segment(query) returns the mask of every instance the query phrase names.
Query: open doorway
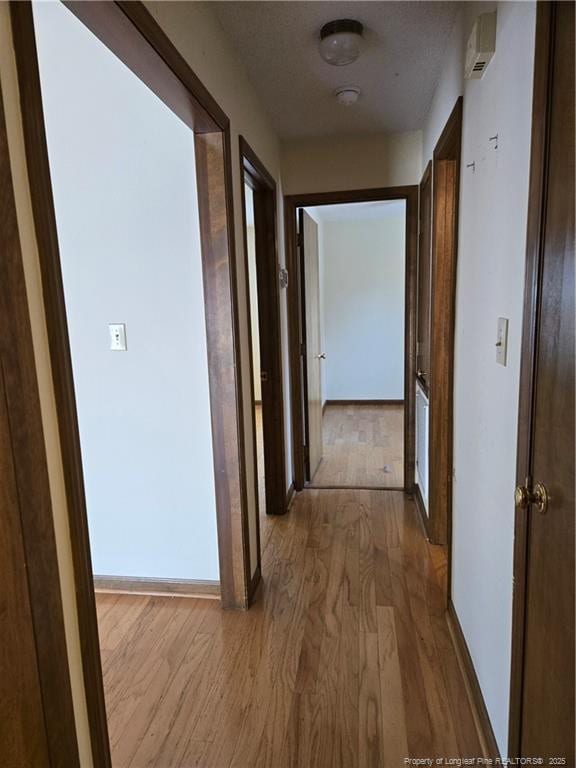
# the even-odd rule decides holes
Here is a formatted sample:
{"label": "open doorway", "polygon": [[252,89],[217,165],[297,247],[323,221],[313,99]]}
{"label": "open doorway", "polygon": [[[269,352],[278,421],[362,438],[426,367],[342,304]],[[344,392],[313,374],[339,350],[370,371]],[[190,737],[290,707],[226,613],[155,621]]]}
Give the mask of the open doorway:
{"label": "open doorway", "polygon": [[285,514],[287,507],[285,472],[284,413],[281,348],[278,342],[280,338],[279,268],[276,239],[276,185],[272,177],[246,141],[240,136],[239,146],[243,187],[243,212],[245,261],[247,280],[247,309],[249,314],[250,340],[251,397],[252,403],[256,487],[254,493],[257,504],[258,519],[255,526],[258,539],[258,560],[257,579],[253,582],[251,592],[255,589],[260,573],[261,550],[265,547],[271,527],[266,525],[267,516]]}
{"label": "open doorway", "polygon": [[412,378],[415,359],[415,277],[417,188],[403,188],[292,197],[286,199],[287,240],[294,243],[292,273],[298,276],[297,295],[292,295],[290,310],[295,487],[398,489],[412,490],[414,481],[414,431]]}
{"label": "open doorway", "polygon": [[[162,653],[169,625],[177,634],[196,597],[220,597],[223,608],[247,608],[248,554],[243,547],[246,506],[238,373],[235,274],[231,236],[229,121],[141,5],[37,3],[12,6],[12,18],[32,200],[42,277],[74,569],[80,642],[94,765],[109,766],[111,745],[115,764],[121,765],[128,749],[151,755],[151,744],[141,745],[143,734],[158,735],[135,710],[157,717],[159,712],[138,696],[118,694],[160,668],[152,650]],[[171,686],[178,697],[182,681],[170,676],[160,699]],[[220,611],[216,600],[201,600],[207,611]],[[125,722],[140,723],[128,739]],[[115,594],[95,595],[95,587]]]}
{"label": "open doorway", "polygon": [[219,573],[207,345],[194,136],[191,130],[61,3],[33,4],[47,140],[80,438],[94,580],[97,590],[195,593],[203,590],[218,595]]}
{"label": "open doorway", "polygon": [[245,215],[246,251],[250,316],[251,344],[251,365],[253,396],[252,400],[255,430],[256,450],[257,500],[259,515],[264,515],[266,511],[266,475],[264,459],[264,446],[262,404],[262,373],[260,355],[260,343],[256,246],[256,241],[254,221],[254,196],[252,188],[245,179],[244,184],[244,209]]}
{"label": "open doorway", "polygon": [[405,295],[405,257],[406,205],[404,199],[307,207],[299,210],[299,236],[301,261],[304,346],[303,373],[305,412],[306,478],[311,487],[346,487],[403,488],[404,419]]}

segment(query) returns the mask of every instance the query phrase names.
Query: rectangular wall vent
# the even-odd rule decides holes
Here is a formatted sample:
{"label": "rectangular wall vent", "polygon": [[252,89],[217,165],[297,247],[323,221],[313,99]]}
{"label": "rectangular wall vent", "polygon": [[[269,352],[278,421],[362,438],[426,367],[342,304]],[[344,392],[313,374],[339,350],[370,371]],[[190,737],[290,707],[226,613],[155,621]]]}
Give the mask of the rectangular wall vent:
{"label": "rectangular wall vent", "polygon": [[465,70],[465,79],[480,79],[486,70],[495,52],[496,34],[496,12],[481,14],[476,20],[467,44]]}

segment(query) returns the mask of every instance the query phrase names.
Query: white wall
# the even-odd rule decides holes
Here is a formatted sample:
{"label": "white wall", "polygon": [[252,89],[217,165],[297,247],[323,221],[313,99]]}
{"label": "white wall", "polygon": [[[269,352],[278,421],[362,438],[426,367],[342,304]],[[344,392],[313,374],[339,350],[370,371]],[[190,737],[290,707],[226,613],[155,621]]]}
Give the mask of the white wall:
{"label": "white wall", "polygon": [[323,137],[282,142],[282,177],[285,194],[333,191],[419,184],[422,164],[422,131],[403,133],[353,136]]}
{"label": "white wall", "polygon": [[[192,132],[60,3],[41,3],[35,9],[41,79],[77,401],[94,572],[98,574],[218,580],[218,561],[206,341],[195,169]],[[126,322],[128,351],[110,352],[107,325],[111,322]]]}
{"label": "white wall", "polygon": [[[482,80],[465,82],[464,99],[458,265],[457,281],[454,400],[454,457],[452,598],[466,638],[501,753],[506,754],[507,745],[511,636],[514,500],[521,329],[525,261],[535,19],[534,2],[503,2],[498,4],[496,53]],[[461,53],[477,13],[493,9],[493,4],[470,4],[458,22],[462,37],[453,37],[441,82],[424,133],[425,162],[461,88]],[[509,317],[508,365],[503,367],[495,363],[496,324],[498,316]],[[488,137],[498,134],[498,150]],[[476,162],[475,174],[465,164]]]}
{"label": "white wall", "polygon": [[387,212],[377,219],[371,218],[349,220],[323,221],[320,226],[322,234],[320,251],[323,319],[326,359],[323,369],[325,399],[404,399],[404,319],[405,205],[402,201],[387,205]]}
{"label": "white wall", "polygon": [[[453,27],[446,50],[441,76],[425,121],[422,134],[422,173],[427,163],[432,157],[434,147],[442,131],[458,97],[462,95],[464,86],[464,59],[466,39],[465,34],[467,28],[464,11],[461,10],[456,16]],[[481,2],[469,3],[476,10],[470,10],[469,17],[473,18],[484,10],[483,5],[489,5]],[[492,2],[489,9],[491,10],[494,4]]]}

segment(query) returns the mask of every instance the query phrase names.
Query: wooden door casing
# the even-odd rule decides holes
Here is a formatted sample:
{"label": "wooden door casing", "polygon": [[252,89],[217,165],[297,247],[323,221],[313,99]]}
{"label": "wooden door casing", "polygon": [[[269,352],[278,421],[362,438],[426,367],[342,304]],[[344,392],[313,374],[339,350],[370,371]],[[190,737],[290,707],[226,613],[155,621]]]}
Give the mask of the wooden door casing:
{"label": "wooden door casing", "polygon": [[289,195],[284,197],[284,221],[286,264],[290,277],[287,293],[290,385],[291,425],[293,456],[293,484],[296,491],[302,490],[305,484],[305,437],[303,360],[301,352],[305,332],[302,308],[302,278],[298,242],[298,210],[312,206],[395,200],[404,200],[406,205],[406,239],[404,369],[404,490],[409,493],[414,492],[415,464],[415,390],[414,383],[416,372],[416,308],[417,286],[418,212],[418,185],[397,187],[376,188]]}
{"label": "wooden door casing", "polygon": [[306,385],[306,401],[304,405],[307,416],[307,447],[308,481],[312,480],[322,458],[323,451],[322,398],[321,380],[322,374],[320,319],[319,292],[319,266],[318,225],[306,211],[302,211],[301,219],[302,225],[301,234],[302,252],[303,294],[306,337],[304,346]]}
{"label": "wooden door casing", "polygon": [[430,370],[430,323],[431,289],[432,197],[432,165],[429,161],[420,184],[420,196],[419,219],[420,223],[417,280],[418,285],[417,298],[417,345],[416,364],[417,376],[426,393],[428,389]]}
{"label": "wooden door casing", "polygon": [[13,448],[4,378],[4,362],[0,356],[0,556],[2,564],[2,577],[0,581],[0,634],[2,638],[2,657],[0,680],[0,764],[8,766],[26,766],[30,768],[42,768],[50,763],[44,719],[29,593],[27,584],[26,561],[20,517],[21,513],[13,461]]}
{"label": "wooden door casing", "polygon": [[78,768],[79,759],[68,662],[51,498],[29,311],[1,89],[0,91],[0,536],[0,766],[14,766]]}
{"label": "wooden door casing", "polygon": [[458,242],[458,219],[462,118],[462,96],[457,101],[436,145],[433,155],[431,290],[430,327],[429,426],[429,515],[428,532],[433,543],[450,546],[451,538],[453,439],[453,391],[456,276]]}
{"label": "wooden door casing", "polygon": [[452,305],[455,292],[455,244],[453,235],[456,227],[457,183],[457,168],[455,160],[441,160],[435,163],[434,216],[434,253],[432,267],[432,285],[430,373],[429,384],[430,389],[429,492],[429,528],[432,541],[437,544],[447,544],[449,540],[449,511],[451,507],[452,429],[452,391],[451,381],[454,351],[454,314],[447,309]]}

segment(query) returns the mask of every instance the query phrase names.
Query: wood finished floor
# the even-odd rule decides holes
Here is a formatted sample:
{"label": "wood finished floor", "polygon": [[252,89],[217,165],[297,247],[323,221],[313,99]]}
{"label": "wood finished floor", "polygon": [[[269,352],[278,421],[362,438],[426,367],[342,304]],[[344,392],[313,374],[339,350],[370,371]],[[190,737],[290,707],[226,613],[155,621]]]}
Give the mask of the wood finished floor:
{"label": "wood finished floor", "polygon": [[404,411],[403,406],[383,405],[326,405],[323,418],[323,458],[312,480],[313,487],[331,486],[403,488],[403,425]]}
{"label": "wood finished floor", "polygon": [[[323,459],[312,481],[312,487],[330,487],[334,486],[359,487],[403,488],[403,453],[404,449],[403,428],[404,411],[403,406],[361,405],[327,405],[323,417]],[[260,514],[265,514],[264,460],[261,405],[255,405]]]}
{"label": "wood finished floor", "polygon": [[413,503],[400,492],[307,490],[297,496],[287,516],[264,519],[263,581],[256,604],[246,613],[223,612],[216,601],[170,597],[97,595],[104,679],[114,768],[193,768],[354,768],[403,766],[405,756],[479,756],[481,752],[464,686],[443,612],[442,585],[447,573],[443,550],[427,544]]}

